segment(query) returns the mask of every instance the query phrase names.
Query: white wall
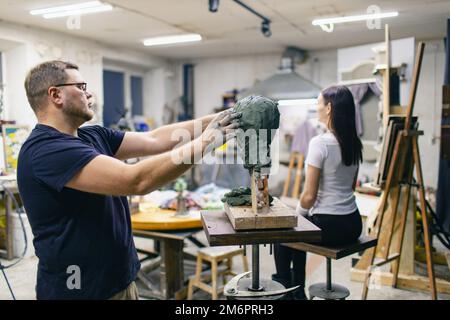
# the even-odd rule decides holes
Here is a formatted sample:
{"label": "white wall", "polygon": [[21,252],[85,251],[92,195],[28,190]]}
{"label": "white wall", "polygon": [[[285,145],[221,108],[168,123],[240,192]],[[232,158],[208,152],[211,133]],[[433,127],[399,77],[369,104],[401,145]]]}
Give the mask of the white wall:
{"label": "white wall", "polygon": [[222,95],[226,92],[235,89],[241,89],[252,86],[256,79],[261,79],[270,75],[278,66],[278,62],[274,55],[263,55],[259,56],[230,57],[219,59],[204,59],[192,62],[195,66],[194,73],[194,91],[195,117],[203,116],[213,111],[213,109],[222,106]]}
{"label": "white wall", "polygon": [[144,93],[144,99],[151,99],[151,103],[149,105],[145,110],[145,115],[148,116],[153,117],[158,124],[162,123],[163,110],[165,102],[166,93],[165,78],[165,68],[157,68],[146,74],[145,78]]}
{"label": "white wall", "polygon": [[424,131],[424,135],[419,137],[419,146],[421,154],[422,166],[425,185],[430,187],[437,188],[439,166],[440,144],[440,139],[434,139],[440,136],[440,129],[442,110],[442,87],[444,78],[445,58],[445,49],[443,40],[425,41],[425,49],[417,92],[414,110],[414,114],[418,116],[419,128]]}
{"label": "white wall", "polygon": [[337,50],[335,49],[328,50],[314,51],[309,53],[310,57],[307,63],[298,66],[297,71],[308,79],[314,82],[323,88],[331,85],[337,83]]}
{"label": "white wall", "polygon": [[59,59],[71,61],[79,65],[81,73],[88,84],[88,89],[96,95],[98,108],[97,115],[95,122],[101,123],[102,118],[103,94],[103,58],[142,66],[143,72],[165,65],[166,61],[141,52],[133,51],[122,48],[111,47],[92,41],[38,28],[31,28],[11,23],[0,21],[0,40],[14,41],[17,45],[4,51],[5,82],[7,86],[5,90],[5,119],[15,120],[20,124],[34,126],[36,119],[28,104],[23,84],[27,71],[36,64],[46,60]]}
{"label": "white wall", "polygon": [[20,45],[3,53],[4,73],[4,81],[5,85],[4,92],[4,106],[2,114],[2,118],[6,120],[16,120],[19,124],[34,125],[35,120],[35,116],[28,103],[23,85],[28,68],[27,64],[22,62],[32,60],[29,46],[25,45]]}

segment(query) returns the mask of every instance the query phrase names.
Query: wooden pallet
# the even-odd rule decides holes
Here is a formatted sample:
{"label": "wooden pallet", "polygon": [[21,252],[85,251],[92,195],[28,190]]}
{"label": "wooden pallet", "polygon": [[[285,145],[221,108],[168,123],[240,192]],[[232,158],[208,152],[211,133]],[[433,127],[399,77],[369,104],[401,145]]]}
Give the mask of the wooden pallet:
{"label": "wooden pallet", "polygon": [[225,211],[232,225],[235,230],[273,229],[290,228],[295,228],[298,222],[297,215],[294,210],[281,202],[278,198],[274,198],[272,206],[271,205],[268,213],[254,213],[251,206],[230,206],[225,203]]}

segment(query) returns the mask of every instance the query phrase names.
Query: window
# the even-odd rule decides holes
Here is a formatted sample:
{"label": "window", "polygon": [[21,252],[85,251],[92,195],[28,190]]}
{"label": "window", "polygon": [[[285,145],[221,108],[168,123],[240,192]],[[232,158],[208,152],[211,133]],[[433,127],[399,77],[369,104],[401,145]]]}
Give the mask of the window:
{"label": "window", "polygon": [[103,74],[104,94],[104,99],[103,118],[104,126],[109,127],[112,125],[117,125],[121,118],[125,117],[125,103],[124,80],[124,73],[114,71],[104,70]]}
{"label": "window", "polygon": [[133,116],[138,115],[143,115],[143,81],[142,77],[135,76],[131,76],[130,78],[131,86],[131,94],[132,110],[132,114]]}

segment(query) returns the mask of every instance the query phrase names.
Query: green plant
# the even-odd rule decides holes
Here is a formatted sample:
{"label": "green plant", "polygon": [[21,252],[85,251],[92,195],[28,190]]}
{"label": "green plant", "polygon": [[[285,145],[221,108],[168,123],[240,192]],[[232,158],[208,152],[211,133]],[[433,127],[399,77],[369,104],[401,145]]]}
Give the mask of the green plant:
{"label": "green plant", "polygon": [[174,186],[174,190],[178,192],[182,192],[187,189],[187,182],[182,178],[178,178],[175,183]]}

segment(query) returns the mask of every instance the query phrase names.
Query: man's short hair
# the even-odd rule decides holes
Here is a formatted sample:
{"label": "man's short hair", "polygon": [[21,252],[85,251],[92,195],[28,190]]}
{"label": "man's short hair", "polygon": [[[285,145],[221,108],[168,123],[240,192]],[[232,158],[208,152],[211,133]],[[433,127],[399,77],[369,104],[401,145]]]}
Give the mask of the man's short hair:
{"label": "man's short hair", "polygon": [[39,64],[29,71],[25,80],[25,89],[29,103],[35,113],[47,103],[47,92],[49,87],[59,84],[64,84],[67,80],[68,76],[65,70],[70,69],[78,70],[78,66],[72,63],[54,60],[56,61],[50,61]]}

